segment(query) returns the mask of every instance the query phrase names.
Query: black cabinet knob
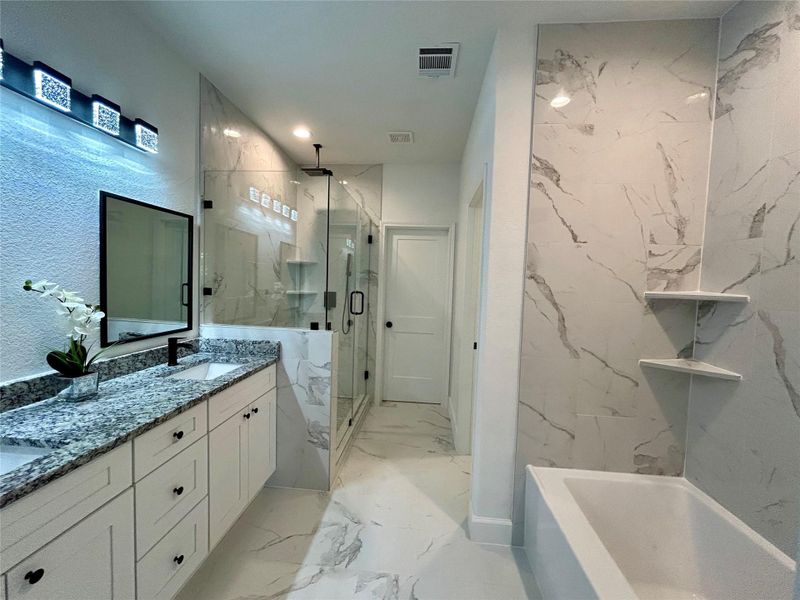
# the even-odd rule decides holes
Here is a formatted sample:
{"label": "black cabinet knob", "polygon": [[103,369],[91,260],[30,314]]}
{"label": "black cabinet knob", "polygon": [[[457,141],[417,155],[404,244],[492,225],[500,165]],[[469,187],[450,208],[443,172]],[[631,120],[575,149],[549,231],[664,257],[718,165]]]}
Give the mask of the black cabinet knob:
{"label": "black cabinet knob", "polygon": [[175,556],[173,560],[174,560],[175,563],[179,565],[182,564],[182,563],[184,559],[184,555],[182,553],[181,555]]}
{"label": "black cabinet knob", "polygon": [[179,486],[173,489],[173,493],[178,496],[182,495],[183,491],[184,493],[184,488],[183,486]]}
{"label": "black cabinet knob", "polygon": [[44,574],[44,569],[40,568],[33,571],[30,571],[25,574],[24,579],[32,585],[40,581]]}
{"label": "black cabinet knob", "polygon": [[254,407],[252,410],[252,413],[257,414],[259,410],[258,407]]}
{"label": "black cabinet knob", "polygon": [[181,440],[184,435],[184,433],[182,430],[173,433],[173,437],[177,440]]}
{"label": "black cabinet knob", "polygon": [[249,420],[251,416],[252,415],[248,412],[243,415],[244,418]]}
{"label": "black cabinet knob", "polygon": [[387,328],[392,328],[393,326],[393,325],[392,321],[387,321],[385,324]]}

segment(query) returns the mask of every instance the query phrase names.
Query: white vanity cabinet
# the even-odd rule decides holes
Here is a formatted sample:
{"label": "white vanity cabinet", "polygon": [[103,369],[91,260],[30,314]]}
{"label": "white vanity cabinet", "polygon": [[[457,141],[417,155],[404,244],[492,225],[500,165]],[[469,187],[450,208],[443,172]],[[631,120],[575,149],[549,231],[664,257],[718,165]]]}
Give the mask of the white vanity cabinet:
{"label": "white vanity cabinet", "polygon": [[125,492],[18,564],[7,573],[7,600],[27,599],[46,600],[52,599],[68,600],[105,599],[112,600],[133,599],[135,595],[133,524],[133,494],[130,489]]}
{"label": "white vanity cabinet", "polygon": [[118,447],[0,510],[0,600],[134,600],[159,600],[173,598],[276,470],[276,368],[273,364]]}
{"label": "white vanity cabinet", "polygon": [[244,405],[242,397],[237,395],[240,410],[209,432],[209,530],[210,548],[214,547],[233,524],[244,509],[263,486],[275,470],[275,431],[276,391],[275,387]]}

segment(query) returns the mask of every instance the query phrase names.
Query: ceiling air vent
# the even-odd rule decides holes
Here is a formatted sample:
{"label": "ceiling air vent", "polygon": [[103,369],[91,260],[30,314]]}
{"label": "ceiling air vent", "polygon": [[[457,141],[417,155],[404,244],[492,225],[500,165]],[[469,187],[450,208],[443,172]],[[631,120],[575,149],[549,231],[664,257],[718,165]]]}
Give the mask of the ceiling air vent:
{"label": "ceiling air vent", "polygon": [[449,43],[427,48],[419,48],[418,59],[418,75],[424,77],[438,78],[439,77],[454,77],[459,47],[459,43]]}
{"label": "ceiling air vent", "polygon": [[413,133],[409,131],[405,132],[392,132],[388,133],[390,143],[395,144],[412,144],[414,140],[413,139]]}

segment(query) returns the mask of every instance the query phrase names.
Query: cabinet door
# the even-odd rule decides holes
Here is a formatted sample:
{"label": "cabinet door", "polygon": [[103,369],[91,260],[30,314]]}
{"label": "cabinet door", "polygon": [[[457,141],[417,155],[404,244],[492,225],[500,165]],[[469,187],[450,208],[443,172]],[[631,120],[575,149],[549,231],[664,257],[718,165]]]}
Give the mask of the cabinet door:
{"label": "cabinet door", "polygon": [[232,525],[248,503],[248,419],[243,415],[250,414],[246,407],[242,412],[231,417],[209,433],[209,522],[210,546],[212,549]]}
{"label": "cabinet door", "polygon": [[268,477],[270,477],[275,473],[277,466],[277,394],[274,388],[267,396],[269,401],[270,411],[270,463]]}
{"label": "cabinet door", "polygon": [[8,600],[27,599],[49,599],[70,600],[103,599],[113,600],[134,598],[135,588],[134,532],[133,525],[133,492],[129,489],[23,561],[7,573]]}
{"label": "cabinet door", "polygon": [[249,501],[260,491],[270,475],[271,451],[274,434],[271,430],[271,406],[270,397],[275,395],[274,389],[260,397],[249,406],[251,417],[249,421]]}

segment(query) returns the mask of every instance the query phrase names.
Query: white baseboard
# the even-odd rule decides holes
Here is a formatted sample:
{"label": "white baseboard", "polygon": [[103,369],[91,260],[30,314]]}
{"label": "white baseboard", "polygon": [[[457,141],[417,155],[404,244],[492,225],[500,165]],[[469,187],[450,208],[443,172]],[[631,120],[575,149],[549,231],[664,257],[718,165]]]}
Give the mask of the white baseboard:
{"label": "white baseboard", "polygon": [[468,526],[470,539],[478,543],[502,545],[510,546],[512,541],[512,519],[481,516],[474,514],[470,503]]}

